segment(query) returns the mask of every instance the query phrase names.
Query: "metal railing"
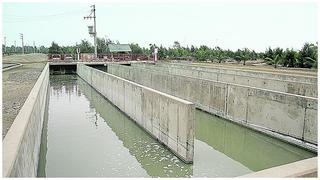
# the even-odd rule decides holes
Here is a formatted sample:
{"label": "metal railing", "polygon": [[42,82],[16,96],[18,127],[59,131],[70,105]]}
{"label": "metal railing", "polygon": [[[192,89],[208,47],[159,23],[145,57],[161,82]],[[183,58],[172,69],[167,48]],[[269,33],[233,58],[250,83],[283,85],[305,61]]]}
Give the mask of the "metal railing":
{"label": "metal railing", "polygon": [[[153,58],[149,56],[147,56],[143,54],[123,54],[119,53],[115,54],[98,54],[98,58],[96,59],[94,59],[93,54],[87,54],[85,53],[80,55],[80,60],[78,61],[85,62],[91,61],[98,62],[110,62],[129,61],[153,61]],[[48,61],[51,62],[68,62],[77,61],[76,59],[76,55],[64,54],[50,54],[52,55],[48,55]]]}

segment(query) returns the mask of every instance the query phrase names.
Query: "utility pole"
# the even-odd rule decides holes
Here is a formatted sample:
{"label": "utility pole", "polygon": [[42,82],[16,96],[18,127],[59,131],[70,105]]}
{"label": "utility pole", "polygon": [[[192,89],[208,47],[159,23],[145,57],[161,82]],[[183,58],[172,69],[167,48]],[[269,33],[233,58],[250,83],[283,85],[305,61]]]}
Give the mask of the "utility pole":
{"label": "utility pole", "polygon": [[[94,30],[93,34],[94,38],[94,44],[95,48],[94,57],[96,60],[97,56],[97,41],[96,37],[97,39],[96,24],[96,16],[95,11],[96,13],[95,5],[89,6],[93,9],[91,9],[91,12],[89,16],[85,16],[84,19],[92,19],[93,17],[94,22]],[[92,15],[93,13],[93,16]]]}
{"label": "utility pole", "polygon": [[35,42],[36,41],[33,41],[33,48],[34,52],[33,52],[34,54],[36,49]]}
{"label": "utility pole", "polygon": [[24,46],[23,35],[24,34],[20,33],[20,38],[22,41],[22,54],[24,54]]}
{"label": "utility pole", "polygon": [[4,36],[4,53],[6,53],[6,36]]}

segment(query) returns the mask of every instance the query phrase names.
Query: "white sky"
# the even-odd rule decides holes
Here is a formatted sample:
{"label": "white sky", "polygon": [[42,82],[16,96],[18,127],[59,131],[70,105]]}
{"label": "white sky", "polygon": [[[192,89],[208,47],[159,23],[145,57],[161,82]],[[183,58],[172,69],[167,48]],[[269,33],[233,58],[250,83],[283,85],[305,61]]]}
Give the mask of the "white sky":
{"label": "white sky", "polygon": [[[110,2],[96,2],[97,16],[97,32],[99,37],[107,37],[113,40],[118,40],[122,43],[136,43],[146,47],[151,43],[159,45],[172,46],[174,41],[178,41],[184,46],[193,44],[197,46],[204,45],[212,47],[219,46],[225,49],[229,48],[233,50],[246,47],[259,51],[263,51],[269,46],[276,47],[300,49],[305,42],[315,43],[318,38],[318,22],[317,5],[314,1],[302,2],[292,2],[286,1],[278,3],[273,1],[269,3],[239,2],[230,2],[226,3],[201,1],[176,2],[172,3],[167,2],[137,2],[133,3],[125,2],[120,3]],[[87,21],[83,20],[84,16],[88,15],[91,3],[65,3],[61,2],[55,3],[50,2],[42,3],[37,2],[29,3],[17,2],[13,3],[5,2],[2,6],[2,38],[6,37],[7,46],[13,45],[15,40],[20,46],[19,33],[24,33],[25,43],[31,46],[34,40],[37,45],[49,46],[53,40],[60,45],[73,45],[83,39],[92,40],[87,31]]]}

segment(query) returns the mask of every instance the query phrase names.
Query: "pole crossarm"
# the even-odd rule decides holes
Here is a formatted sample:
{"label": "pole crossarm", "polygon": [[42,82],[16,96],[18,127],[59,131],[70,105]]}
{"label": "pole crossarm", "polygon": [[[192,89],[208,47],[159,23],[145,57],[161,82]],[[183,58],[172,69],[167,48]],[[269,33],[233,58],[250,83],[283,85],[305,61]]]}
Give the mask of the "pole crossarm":
{"label": "pole crossarm", "polygon": [[[84,20],[89,19],[91,20],[92,18],[94,21],[94,34],[93,32],[94,40],[94,47],[95,45],[94,53],[95,60],[97,57],[97,39],[96,24],[96,16],[95,11],[96,13],[95,5],[89,6],[93,9],[91,9],[91,13],[87,16],[84,17]],[[93,17],[92,15],[93,13]]]}

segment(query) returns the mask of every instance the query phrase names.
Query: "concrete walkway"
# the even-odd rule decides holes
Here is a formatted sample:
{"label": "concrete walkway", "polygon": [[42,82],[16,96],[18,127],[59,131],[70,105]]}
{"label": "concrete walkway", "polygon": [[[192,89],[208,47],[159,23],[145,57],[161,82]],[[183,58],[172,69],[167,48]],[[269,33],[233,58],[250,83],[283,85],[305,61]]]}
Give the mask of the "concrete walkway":
{"label": "concrete walkway", "polygon": [[23,66],[9,70],[3,72],[2,76],[3,88],[2,86],[3,96],[3,102],[2,110],[3,114],[2,123],[2,138],[4,138],[11,125],[24,103],[36,81],[41,72],[45,65],[47,57],[43,54],[28,54],[26,55],[15,55],[7,56],[3,57],[3,63],[12,63],[16,64],[19,63],[23,65]]}

